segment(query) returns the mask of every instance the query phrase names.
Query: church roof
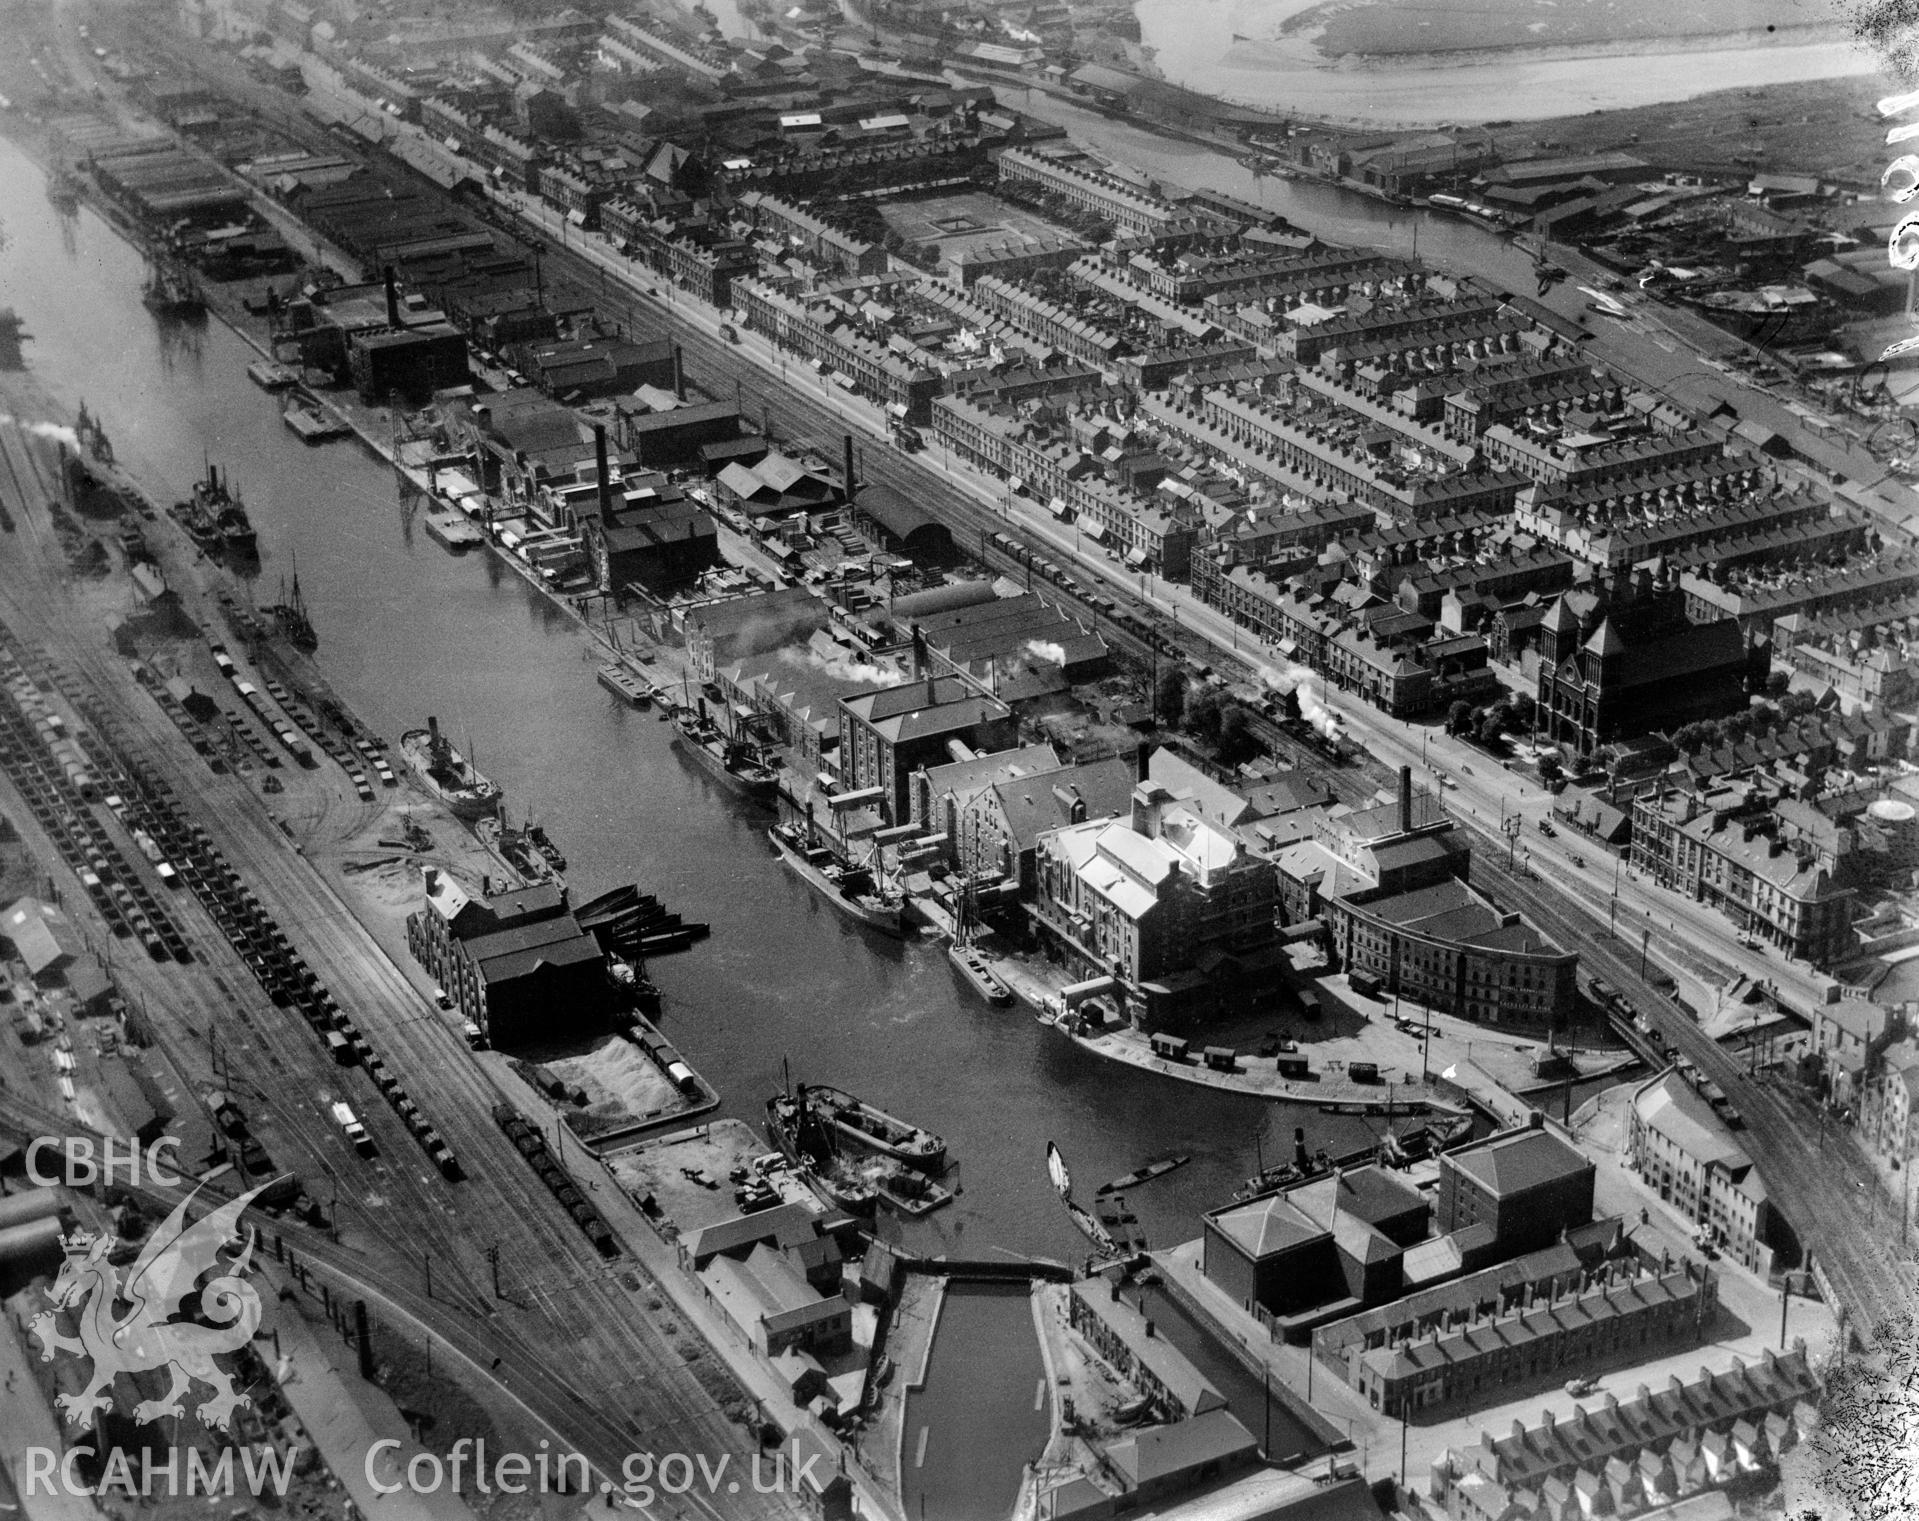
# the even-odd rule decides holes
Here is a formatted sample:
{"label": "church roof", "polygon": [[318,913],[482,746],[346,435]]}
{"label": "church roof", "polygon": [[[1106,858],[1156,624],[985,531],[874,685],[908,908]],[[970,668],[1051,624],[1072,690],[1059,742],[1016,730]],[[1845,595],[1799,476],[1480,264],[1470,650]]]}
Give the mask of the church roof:
{"label": "church roof", "polygon": [[1625,652],[1627,648],[1626,641],[1612,622],[1611,617],[1603,618],[1598,627],[1584,645],[1585,650],[1602,657],[1616,656]]}

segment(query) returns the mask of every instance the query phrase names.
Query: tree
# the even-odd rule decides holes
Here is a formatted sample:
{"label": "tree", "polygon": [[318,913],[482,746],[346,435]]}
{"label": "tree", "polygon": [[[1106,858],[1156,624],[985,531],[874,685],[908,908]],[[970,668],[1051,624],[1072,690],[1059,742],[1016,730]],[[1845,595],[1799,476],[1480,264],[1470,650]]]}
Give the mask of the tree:
{"label": "tree", "polygon": [[1702,722],[1693,722],[1682,726],[1673,733],[1672,740],[1676,748],[1688,754],[1696,753],[1711,744],[1715,736],[1712,725]]}
{"label": "tree", "polygon": [[1817,704],[1816,698],[1809,692],[1803,690],[1787,691],[1779,700],[1780,712],[1789,720],[1799,719],[1815,711]]}
{"label": "tree", "polygon": [[1790,672],[1782,669],[1773,671],[1768,677],[1766,688],[1769,695],[1776,698],[1784,696],[1790,685],[1791,676]]}
{"label": "tree", "polygon": [[1158,722],[1169,727],[1177,727],[1183,722],[1187,684],[1185,673],[1175,666],[1160,673],[1154,696],[1154,711]]}
{"label": "tree", "polygon": [[1225,707],[1224,701],[1216,690],[1206,687],[1191,695],[1186,702],[1184,724],[1187,730],[1199,738],[1216,743],[1220,736]]}
{"label": "tree", "polygon": [[1537,763],[1537,771],[1541,780],[1549,785],[1559,780],[1564,774],[1563,764],[1557,754],[1548,753],[1541,756]]}
{"label": "tree", "polygon": [[1449,707],[1446,728],[1447,734],[1460,735],[1468,732],[1471,723],[1473,710],[1472,705],[1461,698],[1453,702]]}
{"label": "tree", "polygon": [[1525,728],[1530,731],[1535,724],[1537,716],[1537,701],[1531,694],[1521,692],[1513,697],[1509,704],[1513,729]]}
{"label": "tree", "polygon": [[1220,716],[1217,745],[1220,759],[1231,762],[1243,758],[1255,747],[1249,718],[1244,708],[1236,704],[1228,704]]}
{"label": "tree", "polygon": [[1488,713],[1482,718],[1477,735],[1478,742],[1490,751],[1502,748],[1504,740],[1504,728],[1497,713]]}

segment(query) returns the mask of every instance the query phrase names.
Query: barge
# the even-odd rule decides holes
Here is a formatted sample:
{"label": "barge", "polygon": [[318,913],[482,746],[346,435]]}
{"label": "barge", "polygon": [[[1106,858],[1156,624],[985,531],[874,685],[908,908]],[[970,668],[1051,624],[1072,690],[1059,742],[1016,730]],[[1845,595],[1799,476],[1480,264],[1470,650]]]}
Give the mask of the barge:
{"label": "barge", "polygon": [[651,687],[620,665],[608,663],[598,666],[596,676],[599,685],[634,708],[643,709],[650,706],[653,694]]}
{"label": "barge", "polygon": [[300,378],[299,372],[289,366],[273,360],[260,359],[252,362],[246,368],[247,375],[255,384],[268,391],[286,390],[296,385]]}
{"label": "barge", "polygon": [[311,397],[296,392],[288,401],[283,411],[283,422],[307,444],[312,445],[349,435],[351,430],[345,423],[325,411]]}
{"label": "barge", "polygon": [[826,1085],[800,1085],[799,1094],[813,1107],[821,1120],[842,1140],[928,1172],[937,1173],[943,1169],[947,1152],[946,1142],[936,1134],[911,1125],[845,1091]]}
{"label": "barge", "polygon": [[1013,1003],[1013,995],[1009,987],[996,973],[988,961],[974,946],[955,943],[948,947],[948,958],[972,988],[989,1004],[1003,1007]]}

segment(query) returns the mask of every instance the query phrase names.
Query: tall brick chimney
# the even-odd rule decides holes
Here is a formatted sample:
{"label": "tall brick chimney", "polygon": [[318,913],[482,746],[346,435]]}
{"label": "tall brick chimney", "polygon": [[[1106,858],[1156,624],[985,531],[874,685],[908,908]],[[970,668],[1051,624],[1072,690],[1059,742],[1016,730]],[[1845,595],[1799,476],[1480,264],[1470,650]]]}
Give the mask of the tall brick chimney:
{"label": "tall brick chimney", "polygon": [[602,526],[611,526],[613,519],[612,498],[606,429],[603,424],[595,423],[594,428],[598,512]]}
{"label": "tall brick chimney", "polygon": [[395,269],[390,263],[384,267],[384,281],[387,322],[390,327],[397,329],[404,325],[401,318]]}
{"label": "tall brick chimney", "polygon": [[1412,783],[1412,771],[1410,766],[1401,766],[1399,774],[1399,829],[1401,833],[1409,833],[1413,830]]}

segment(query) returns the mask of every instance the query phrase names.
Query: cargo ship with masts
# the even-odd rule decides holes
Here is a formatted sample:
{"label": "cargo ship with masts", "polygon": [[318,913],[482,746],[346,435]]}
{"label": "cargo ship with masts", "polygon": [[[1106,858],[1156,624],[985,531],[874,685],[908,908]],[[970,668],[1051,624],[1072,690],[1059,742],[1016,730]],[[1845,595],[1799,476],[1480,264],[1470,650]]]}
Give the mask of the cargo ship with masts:
{"label": "cargo ship with masts", "polygon": [[840,912],[857,924],[889,936],[904,937],[903,897],[885,881],[882,874],[871,865],[847,864],[816,839],[810,809],[805,819],[782,823],[768,829],[768,836],[784,862]]}
{"label": "cargo ship with masts", "polygon": [[441,732],[436,718],[429,716],[426,728],[406,731],[401,738],[401,752],[407,763],[427,791],[446,805],[457,817],[470,822],[497,813],[503,792],[457,751]]}
{"label": "cargo ship with masts", "polygon": [[185,319],[203,317],[206,310],[205,297],[193,273],[184,263],[165,253],[151,252],[142,293],[142,301],[155,316]]}
{"label": "cargo ship with masts", "polygon": [[795,1093],[776,1093],[766,1104],[768,1133],[777,1147],[799,1168],[804,1181],[828,1204],[857,1215],[873,1215],[878,1202],[878,1191],[841,1160],[837,1136],[827,1126],[821,1113],[810,1103],[808,1089],[802,1084]]}
{"label": "cargo ship with masts", "polygon": [[669,715],[682,749],[727,787],[744,798],[768,804],[776,797],[780,770],[765,760],[761,747],[725,733],[709,714],[704,698],[696,698],[693,703],[675,705]]}
{"label": "cargo ship with masts", "polygon": [[990,1004],[1003,1007],[1014,1002],[1011,990],[974,943],[974,927],[977,917],[971,881],[962,887],[956,910],[953,940],[947,951],[949,960],[978,995]]}

